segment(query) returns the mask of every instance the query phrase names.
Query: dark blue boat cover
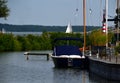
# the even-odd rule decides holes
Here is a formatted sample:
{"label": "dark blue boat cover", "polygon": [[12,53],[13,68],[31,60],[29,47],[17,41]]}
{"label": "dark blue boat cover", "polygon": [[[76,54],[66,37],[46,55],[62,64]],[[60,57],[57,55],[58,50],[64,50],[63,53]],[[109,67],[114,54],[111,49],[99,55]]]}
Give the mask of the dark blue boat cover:
{"label": "dark blue boat cover", "polygon": [[69,46],[66,45],[62,46],[56,46],[54,50],[54,55],[58,56],[61,55],[78,55],[82,56],[82,53],[80,51],[78,46]]}

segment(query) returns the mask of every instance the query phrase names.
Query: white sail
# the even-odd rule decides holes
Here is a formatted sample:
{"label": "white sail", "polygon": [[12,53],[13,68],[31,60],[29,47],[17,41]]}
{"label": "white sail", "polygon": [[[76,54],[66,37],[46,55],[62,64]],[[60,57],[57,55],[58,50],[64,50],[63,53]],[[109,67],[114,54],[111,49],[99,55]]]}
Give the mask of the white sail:
{"label": "white sail", "polygon": [[72,33],[72,27],[70,23],[69,23],[66,30],[66,33]]}

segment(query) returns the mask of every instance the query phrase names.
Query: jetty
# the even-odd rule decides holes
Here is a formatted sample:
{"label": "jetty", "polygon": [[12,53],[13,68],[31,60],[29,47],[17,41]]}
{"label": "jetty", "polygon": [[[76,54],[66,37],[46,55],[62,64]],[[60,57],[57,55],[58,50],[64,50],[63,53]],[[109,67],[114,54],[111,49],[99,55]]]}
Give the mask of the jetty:
{"label": "jetty", "polygon": [[49,59],[51,54],[49,53],[45,53],[33,52],[25,52],[24,55],[26,55],[26,60],[29,60],[29,55],[33,55],[42,56],[46,56],[48,62]]}

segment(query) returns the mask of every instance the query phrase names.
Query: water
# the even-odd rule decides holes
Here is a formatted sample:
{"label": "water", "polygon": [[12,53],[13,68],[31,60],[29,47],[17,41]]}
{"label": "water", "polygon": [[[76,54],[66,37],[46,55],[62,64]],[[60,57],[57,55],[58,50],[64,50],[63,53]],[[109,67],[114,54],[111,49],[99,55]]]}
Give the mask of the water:
{"label": "water", "polygon": [[39,36],[43,33],[41,32],[5,32],[7,33],[11,33],[16,36],[21,36],[34,35]]}
{"label": "water", "polygon": [[[48,62],[46,59],[46,56],[29,56],[29,60],[27,61],[25,56],[24,53],[25,52],[6,52],[4,53],[0,53],[0,83],[118,83],[114,81],[109,81],[99,77],[86,71],[78,69],[60,69],[54,68],[54,65],[51,58]],[[41,51],[44,52],[51,52],[49,51]]]}

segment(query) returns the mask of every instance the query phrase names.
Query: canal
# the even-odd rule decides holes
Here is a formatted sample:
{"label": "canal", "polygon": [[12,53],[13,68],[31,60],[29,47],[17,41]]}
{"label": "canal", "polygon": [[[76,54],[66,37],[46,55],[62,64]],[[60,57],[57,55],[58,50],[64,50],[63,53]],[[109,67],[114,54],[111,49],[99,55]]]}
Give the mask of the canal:
{"label": "canal", "polygon": [[[95,74],[89,72],[84,70],[76,69],[60,69],[54,68],[54,65],[51,58],[48,62],[46,59],[46,56],[32,56],[28,57],[31,59],[27,60],[24,54],[24,52],[2,52],[4,53],[0,53],[0,83],[119,83],[116,81],[111,81],[107,80],[95,75]],[[39,51],[42,52],[51,52],[49,51]]]}

